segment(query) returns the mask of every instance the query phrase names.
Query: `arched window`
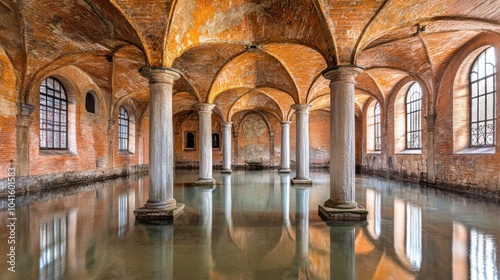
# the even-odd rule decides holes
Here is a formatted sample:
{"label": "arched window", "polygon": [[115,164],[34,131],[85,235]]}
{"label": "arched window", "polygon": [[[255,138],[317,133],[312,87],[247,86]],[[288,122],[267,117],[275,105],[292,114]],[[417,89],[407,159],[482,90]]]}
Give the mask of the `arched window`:
{"label": "arched window", "polygon": [[490,47],[481,53],[473,64],[470,74],[470,147],[495,146],[495,126],[496,112],[495,108],[496,82],[496,60],[494,47]]}
{"label": "arched window", "polygon": [[86,111],[92,113],[96,113],[96,106],[95,97],[92,91],[88,91],[86,95],[85,104]]}
{"label": "arched window", "polygon": [[119,110],[119,114],[118,121],[119,128],[118,133],[119,131],[119,141],[118,145],[119,151],[128,151],[129,147],[129,116],[127,111],[124,107],[120,107]]}
{"label": "arched window", "polygon": [[381,149],[381,133],[380,114],[380,104],[381,103],[377,102],[374,108],[374,150],[376,151],[380,151]]}
{"label": "arched window", "polygon": [[64,88],[60,82],[53,78],[49,77],[43,81],[40,87],[40,141],[39,145],[40,149],[49,150],[62,150],[68,148],[68,109],[67,96]]}
{"label": "arched window", "polygon": [[421,126],[422,90],[419,84],[415,82],[410,88],[407,93],[406,98],[406,149],[421,149]]}

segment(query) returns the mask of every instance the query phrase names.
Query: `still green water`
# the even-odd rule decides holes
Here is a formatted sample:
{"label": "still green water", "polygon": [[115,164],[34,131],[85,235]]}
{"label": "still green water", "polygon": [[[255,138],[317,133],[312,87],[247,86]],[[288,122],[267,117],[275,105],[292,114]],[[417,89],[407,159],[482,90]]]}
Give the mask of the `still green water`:
{"label": "still green water", "polygon": [[[148,196],[148,177],[135,176],[64,188],[17,197],[15,212],[15,231],[9,229],[8,199],[2,198],[0,206],[0,279],[495,279],[499,279],[500,255],[500,205],[416,185],[367,176],[358,176],[356,182],[356,201],[369,211],[368,221],[360,223],[326,224],[317,215],[317,206],[329,198],[329,176],[327,172],[311,172],[314,186],[307,188],[290,185],[292,175],[281,175],[274,171],[238,171],[229,175],[213,174],[218,184],[213,188],[196,188],[197,171],[175,171],[174,199],[186,205],[185,210],[172,225],[150,226],[135,223],[133,210],[144,205]],[[7,262],[13,257],[8,240],[13,231],[15,268]]]}

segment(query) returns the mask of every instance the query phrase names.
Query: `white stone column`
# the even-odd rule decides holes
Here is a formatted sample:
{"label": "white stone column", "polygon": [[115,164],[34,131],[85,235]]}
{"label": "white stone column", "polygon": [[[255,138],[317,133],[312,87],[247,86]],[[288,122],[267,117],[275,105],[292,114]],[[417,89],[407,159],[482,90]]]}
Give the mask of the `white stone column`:
{"label": "white stone column", "polygon": [[309,177],[309,110],[311,105],[307,104],[292,104],[292,109],[296,110],[296,173],[296,177],[292,181],[293,184],[312,184],[312,181]]}
{"label": "white stone column", "polygon": [[222,168],[221,173],[230,173],[232,172],[231,167],[231,132],[232,122],[224,122],[222,123],[223,135],[223,164]]}
{"label": "white stone column", "polygon": [[289,173],[291,172],[290,167],[290,141],[290,126],[291,122],[289,121],[283,121],[279,123],[281,124],[281,165],[279,171],[279,173]]}
{"label": "white stone column", "polygon": [[195,105],[199,115],[199,129],[200,135],[199,139],[200,143],[199,158],[199,178],[196,184],[200,184],[205,185],[205,184],[212,185],[215,183],[212,172],[213,171],[212,158],[212,143],[211,139],[212,135],[211,119],[212,111],[215,106],[214,104],[203,103],[199,103]]}
{"label": "white stone column", "polygon": [[173,197],[173,183],[174,179],[173,164],[173,138],[172,91],[174,81],[180,77],[180,74],[174,69],[162,67],[144,67],[140,71],[143,76],[149,79],[150,94],[149,123],[149,195],[148,200],[144,207],[134,211],[137,220],[146,222],[154,220],[171,221],[175,215],[183,209],[184,205],[176,203],[176,201]]}
{"label": "white stone column", "polygon": [[[365,220],[367,213],[365,209],[359,208],[355,200],[355,123],[354,98],[356,78],[362,71],[362,68],[355,66],[340,66],[332,69],[328,69],[323,72],[323,76],[330,81],[331,114],[330,125],[331,129],[330,134],[330,197],[325,203],[325,207],[346,210],[352,209],[353,212],[345,211],[341,213],[335,213],[333,215],[325,215],[331,219],[342,219]],[[320,216],[322,209],[320,206]]]}

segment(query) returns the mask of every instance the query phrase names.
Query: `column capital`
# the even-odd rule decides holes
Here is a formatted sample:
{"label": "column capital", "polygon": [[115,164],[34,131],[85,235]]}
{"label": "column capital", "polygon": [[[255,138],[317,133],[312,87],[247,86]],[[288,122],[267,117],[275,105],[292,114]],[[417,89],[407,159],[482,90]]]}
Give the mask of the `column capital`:
{"label": "column capital", "polygon": [[289,121],[282,121],[280,122],[281,126],[291,126],[289,125],[293,122]]}
{"label": "column capital", "polygon": [[18,102],[17,104],[19,108],[20,115],[23,117],[31,117],[31,115],[35,108],[35,106],[30,104]]}
{"label": "column capital", "polygon": [[210,112],[210,114],[215,106],[215,104],[207,103],[198,103],[195,105],[196,111],[201,112]]}
{"label": "column capital", "polygon": [[222,121],[221,126],[227,128],[231,128],[232,124],[232,122],[223,122]]}
{"label": "column capital", "polygon": [[293,109],[298,112],[304,113],[308,113],[310,108],[313,106],[309,104],[294,104],[290,107]]}
{"label": "column capital", "polygon": [[239,135],[239,132],[235,131],[234,133],[233,131],[233,136],[236,137],[240,136]]}
{"label": "column capital", "polygon": [[355,84],[357,76],[363,72],[365,68],[355,65],[339,65],[341,66],[330,67],[324,70],[322,74],[324,78],[333,82],[343,81],[349,83]]}
{"label": "column capital", "polygon": [[273,139],[274,139],[275,135],[275,132],[273,131],[269,131],[269,137]]}
{"label": "column capital", "polygon": [[181,72],[175,69],[166,67],[152,66],[147,66],[139,69],[140,74],[144,77],[148,79],[150,84],[159,83],[173,84],[174,81],[180,78]]}

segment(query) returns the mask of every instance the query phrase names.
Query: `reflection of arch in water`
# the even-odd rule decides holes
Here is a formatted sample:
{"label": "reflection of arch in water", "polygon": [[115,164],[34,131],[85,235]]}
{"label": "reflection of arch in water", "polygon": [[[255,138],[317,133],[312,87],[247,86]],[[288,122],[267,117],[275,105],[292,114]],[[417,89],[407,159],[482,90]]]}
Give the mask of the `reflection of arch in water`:
{"label": "reflection of arch in water", "polygon": [[415,271],[419,271],[422,261],[422,219],[421,208],[408,202],[395,198],[394,201],[394,248],[399,259],[406,268]]}

